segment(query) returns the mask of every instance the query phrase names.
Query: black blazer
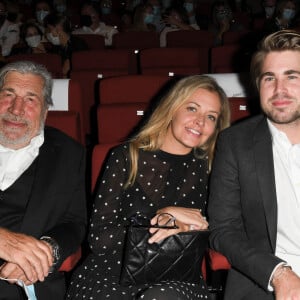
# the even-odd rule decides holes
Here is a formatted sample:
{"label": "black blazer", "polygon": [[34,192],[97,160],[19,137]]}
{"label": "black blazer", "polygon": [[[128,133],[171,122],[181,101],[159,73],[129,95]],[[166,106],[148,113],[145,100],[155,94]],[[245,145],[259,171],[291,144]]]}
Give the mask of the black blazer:
{"label": "black blazer", "polygon": [[[60,262],[57,266],[57,269],[65,258],[78,249],[85,235],[87,218],[86,213],[85,169],[85,148],[61,132],[53,128],[45,128],[45,139],[44,143],[41,147],[37,158],[36,175],[34,180],[33,187],[21,227],[21,232],[39,238],[44,235],[52,237],[57,241],[61,249],[61,257]],[[60,272],[56,271],[47,277],[45,281],[35,284],[35,288],[38,299],[55,300],[64,299],[65,287],[65,282],[64,275]]]}
{"label": "black blazer", "polygon": [[225,299],[273,299],[273,294],[267,291],[269,278],[274,268],[281,260],[274,255],[276,242],[277,226],[277,206],[271,136],[265,116],[258,116],[226,129],[220,134],[217,144],[211,177],[208,210],[210,228],[212,232],[210,238],[211,246],[225,255],[230,261],[232,268],[229,272],[225,293]]}

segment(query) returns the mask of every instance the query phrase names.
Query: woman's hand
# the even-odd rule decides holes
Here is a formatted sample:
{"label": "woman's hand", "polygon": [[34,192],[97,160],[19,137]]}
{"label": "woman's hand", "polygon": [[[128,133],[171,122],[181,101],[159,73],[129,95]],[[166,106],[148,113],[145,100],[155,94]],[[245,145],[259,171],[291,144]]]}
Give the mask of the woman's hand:
{"label": "woman's hand", "polygon": [[[157,214],[151,220],[151,224],[154,225],[157,223],[158,216],[159,218],[159,224],[166,224],[170,220],[170,216],[167,215],[169,214],[176,218],[176,225],[179,227],[176,229],[164,229],[150,228],[149,230],[152,235],[148,242],[151,243],[159,242],[167,237],[178,233],[187,231],[192,230],[204,230],[208,228],[208,223],[205,217],[203,217],[199,209],[180,207],[170,206],[172,207],[166,207],[157,211]],[[159,215],[161,214],[167,214],[160,217]],[[173,223],[172,221],[169,225],[171,226]]]}

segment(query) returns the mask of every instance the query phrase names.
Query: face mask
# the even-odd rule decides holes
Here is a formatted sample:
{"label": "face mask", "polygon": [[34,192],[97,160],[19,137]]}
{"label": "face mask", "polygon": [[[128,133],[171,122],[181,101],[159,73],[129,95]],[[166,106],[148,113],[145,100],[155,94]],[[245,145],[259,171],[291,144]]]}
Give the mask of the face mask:
{"label": "face mask", "polygon": [[102,13],[102,14],[106,15],[111,13],[111,8],[107,7],[104,7],[101,9]]}
{"label": "face mask", "polygon": [[160,15],[161,11],[160,12],[160,7],[158,6],[153,6],[153,14],[156,15]]}
{"label": "face mask", "polygon": [[144,17],[144,22],[147,24],[153,23],[154,17],[154,15],[152,14],[146,14],[145,19]]}
{"label": "face mask", "polygon": [[275,6],[271,7],[265,7],[265,12],[267,17],[269,17],[273,15],[275,11]]}
{"label": "face mask", "polygon": [[66,11],[66,5],[62,4],[59,5],[58,6],[57,4],[56,9],[58,13],[62,13]]}
{"label": "face mask", "polygon": [[292,20],[294,18],[295,14],[295,10],[291,9],[284,9],[283,12],[283,18],[287,20]]}
{"label": "face mask", "polygon": [[48,33],[47,35],[47,39],[54,45],[60,45],[60,41],[58,36],[53,36],[53,35],[52,33]]}
{"label": "face mask", "polygon": [[39,35],[33,35],[35,36],[28,37],[25,39],[27,44],[29,44],[27,45],[33,48],[37,47],[40,44],[41,40],[41,36]]}
{"label": "face mask", "polygon": [[36,13],[36,17],[39,23],[42,23],[44,19],[49,13],[49,11],[39,10],[41,11],[37,11]]}
{"label": "face mask", "polygon": [[184,3],[184,8],[185,8],[188,13],[189,11],[189,13],[193,11],[193,3]]}

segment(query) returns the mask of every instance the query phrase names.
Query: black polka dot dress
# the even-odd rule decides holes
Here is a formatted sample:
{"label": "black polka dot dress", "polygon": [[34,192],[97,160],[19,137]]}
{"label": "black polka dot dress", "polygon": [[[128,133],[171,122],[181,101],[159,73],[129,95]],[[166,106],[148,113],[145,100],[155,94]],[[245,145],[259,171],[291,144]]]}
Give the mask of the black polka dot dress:
{"label": "black polka dot dress", "polygon": [[120,300],[131,299],[160,300],[211,299],[204,280],[199,284],[169,281],[156,284],[124,287],[119,284],[125,235],[129,217],[138,212],[142,213],[150,217],[154,216],[158,209],[168,206],[175,206],[197,208],[205,211],[207,196],[207,180],[208,176],[207,159],[196,159],[192,153],[185,155],[175,155],[160,151],[153,152],[140,150],[139,154],[138,173],[134,184],[127,189],[123,188],[128,177],[129,161],[128,143],[117,147],[111,152],[97,190],[92,216],[88,240],[91,252],[79,267],[73,273],[67,295],[67,299],[87,299],[91,300],[102,299],[109,299]]}

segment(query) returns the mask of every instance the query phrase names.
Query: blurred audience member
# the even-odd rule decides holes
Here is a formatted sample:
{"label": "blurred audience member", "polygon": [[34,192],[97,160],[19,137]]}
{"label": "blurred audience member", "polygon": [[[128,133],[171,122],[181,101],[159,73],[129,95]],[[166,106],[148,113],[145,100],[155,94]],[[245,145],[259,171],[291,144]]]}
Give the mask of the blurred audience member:
{"label": "blurred audience member", "polygon": [[263,32],[264,32],[264,36],[269,34],[280,30],[294,28],[296,25],[296,18],[295,18],[297,10],[297,5],[296,1],[292,0],[280,0],[282,1],[278,1],[276,8],[275,15],[273,18],[268,19],[268,20],[265,24]]}
{"label": "blurred audience member", "polygon": [[32,21],[38,22],[37,23],[44,34],[45,31],[44,20],[47,15],[51,13],[53,13],[53,8],[50,2],[46,0],[37,0],[35,3],[35,17],[36,19]]}
{"label": "blurred audience member", "polygon": [[72,68],[71,64],[72,60],[72,53],[76,51],[87,50],[88,47],[84,40],[76,36],[71,33],[71,23],[67,17],[54,14],[50,14],[44,20],[46,28],[47,34],[47,38],[53,45],[54,52],[60,54],[62,61],[62,72],[64,78],[69,78],[70,72]]}
{"label": "blurred audience member", "polygon": [[65,0],[53,0],[53,5],[56,12],[57,13],[63,15],[65,15],[67,12],[68,11],[67,6],[67,1]]}
{"label": "blurred audience member", "polygon": [[209,26],[209,30],[213,32],[215,35],[215,40],[214,42],[215,46],[220,45],[222,44],[223,40],[223,35],[225,32],[232,31],[239,31],[244,30],[244,29],[243,25],[235,21],[233,17],[233,13],[232,10],[226,1],[224,1],[216,0],[212,7],[212,12],[211,23]]}
{"label": "blurred audience member", "polygon": [[106,24],[100,20],[100,15],[97,6],[92,2],[86,2],[82,5],[80,13],[81,17],[81,27],[73,31],[73,34],[97,34],[101,35],[105,37],[105,45],[108,46],[112,45],[112,38],[114,34],[118,33],[118,30],[112,26],[110,26]]}
{"label": "blurred audience member", "polygon": [[120,15],[114,10],[113,5],[111,0],[103,0],[100,2],[101,18],[102,22],[106,23],[105,24],[119,28],[120,28],[121,22]]}
{"label": "blurred audience member", "polygon": [[162,22],[162,5],[160,0],[147,0],[145,4],[148,4],[152,6],[153,12],[153,24],[155,25],[157,33],[158,32],[160,32],[163,28],[164,26]]}
{"label": "blurred audience member", "polygon": [[144,5],[138,5],[135,9],[133,17],[133,23],[131,27],[127,30],[140,31],[156,31],[156,28],[154,24],[154,18],[153,9],[152,5],[148,4]]}
{"label": "blurred audience member", "polygon": [[277,2],[276,0],[261,0],[261,11],[253,15],[252,25],[252,29],[256,31],[257,33],[261,35],[261,33],[264,29],[267,23],[274,18],[275,18],[275,14]]}
{"label": "blurred audience member", "polygon": [[126,10],[121,13],[121,18],[120,16],[121,21],[119,31],[121,32],[125,32],[129,30],[133,25],[133,14],[130,10]]}
{"label": "blurred audience member", "polygon": [[262,4],[264,11],[264,15],[265,19],[272,19],[274,17],[276,8],[276,0],[263,0],[262,3]]}
{"label": "blurred audience member", "polygon": [[44,37],[43,33],[37,24],[30,21],[25,23],[20,27],[20,42],[12,48],[11,55],[19,54],[46,53],[51,52],[51,49],[50,44]]}
{"label": "blurred audience member", "polygon": [[165,24],[165,28],[161,31],[160,36],[160,47],[166,47],[167,45],[167,34],[172,31],[185,30],[198,30],[200,29],[198,25],[196,24],[190,25],[188,19],[188,17],[185,10],[184,10],[179,7],[171,7],[165,11],[165,16],[163,20]]}
{"label": "blurred audience member", "polygon": [[196,1],[194,0],[184,0],[183,3],[183,5],[187,13],[188,19],[190,25],[199,27],[197,22],[196,9]]}
{"label": "blurred audience member", "polygon": [[20,32],[20,24],[16,18],[16,16],[9,15],[7,9],[6,1],[0,1],[0,44],[2,51],[1,53],[2,57],[6,57],[6,56],[10,55],[13,46],[19,42]]}
{"label": "blurred audience member", "polygon": [[250,30],[252,25],[252,17],[253,19],[252,11],[251,7],[248,5],[248,1],[246,0],[228,0],[228,3],[233,13],[233,19],[237,22],[243,25],[244,29]]}

